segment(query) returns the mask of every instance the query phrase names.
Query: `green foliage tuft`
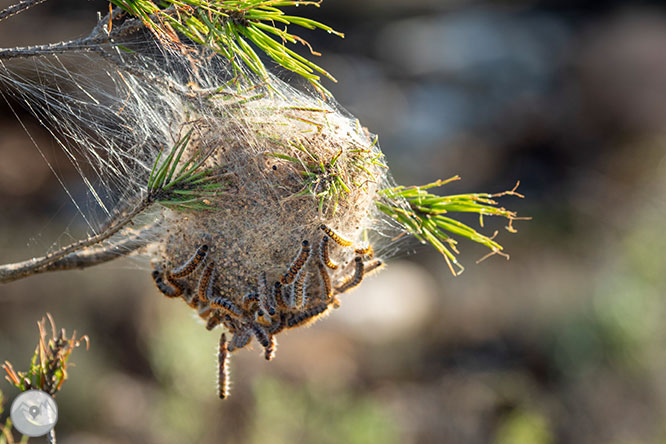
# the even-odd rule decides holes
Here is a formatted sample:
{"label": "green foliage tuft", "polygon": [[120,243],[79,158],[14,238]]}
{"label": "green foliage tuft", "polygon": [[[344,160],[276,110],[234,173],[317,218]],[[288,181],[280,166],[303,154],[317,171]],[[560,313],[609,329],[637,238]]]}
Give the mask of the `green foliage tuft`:
{"label": "green foliage tuft", "polygon": [[[457,260],[457,241],[449,235],[455,235],[472,240],[491,249],[491,253],[483,257],[480,261],[493,254],[500,254],[508,258],[502,251],[503,247],[494,240],[495,235],[488,237],[446,214],[455,212],[478,213],[481,227],[483,227],[483,216],[500,216],[508,219],[509,223],[506,229],[511,232],[516,232],[511,223],[515,220],[528,218],[519,218],[516,213],[498,206],[494,198],[510,195],[523,198],[516,191],[518,184],[511,190],[495,194],[482,193],[441,196],[430,193],[430,189],[448,184],[453,181],[460,180],[459,175],[445,180],[440,180],[421,186],[401,186],[385,189],[380,192],[384,199],[376,203],[379,209],[402,225],[405,229],[423,243],[428,242],[443,255],[452,273],[457,276],[465,269]],[[406,200],[407,206],[403,205]]]}
{"label": "green foliage tuft", "polygon": [[294,25],[309,29],[321,29],[341,37],[345,36],[326,25],[310,19],[287,14],[280,8],[296,6],[320,6],[321,0],[313,1],[292,0],[288,1],[272,0],[224,0],[220,1],[194,0],[163,0],[155,2],[148,0],[109,0],[115,5],[139,19],[164,43],[177,48],[182,45],[178,33],[198,44],[207,46],[228,59],[239,75],[243,73],[242,63],[263,79],[268,79],[266,68],[252,45],[262,51],[281,66],[304,77],[319,91],[327,96],[331,95],[320,83],[321,75],[336,81],[327,71],[291,49],[286,45],[299,43],[308,47],[311,55],[318,55],[305,40],[287,30],[289,25]]}
{"label": "green foliage tuft", "polygon": [[203,210],[212,208],[210,199],[215,197],[222,188],[222,183],[212,169],[203,168],[203,164],[210,156],[213,150],[197,150],[188,160],[178,167],[180,161],[192,135],[191,130],[174,145],[164,160],[160,163],[162,153],[159,154],[153,166],[147,185],[149,198],[153,201],[168,207],[183,210]]}

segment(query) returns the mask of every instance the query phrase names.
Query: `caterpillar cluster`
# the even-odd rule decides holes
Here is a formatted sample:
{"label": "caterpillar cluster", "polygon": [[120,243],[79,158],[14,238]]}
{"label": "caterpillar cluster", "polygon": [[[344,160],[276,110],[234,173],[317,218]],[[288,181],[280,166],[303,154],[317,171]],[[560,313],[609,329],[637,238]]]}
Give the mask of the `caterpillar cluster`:
{"label": "caterpillar cluster", "polygon": [[336,272],[332,277],[330,272],[347,269],[331,262],[331,238],[339,247],[348,248],[353,244],[322,223],[320,227],[325,234],[319,238],[317,252],[313,253],[309,240],[303,240],[298,254],[285,268],[285,272],[270,285],[266,272],[262,272],[244,294],[230,295],[217,285],[216,261],[208,254],[211,249],[207,244],[203,244],[183,263],[173,269],[163,269],[158,264],[153,272],[153,278],[158,289],[169,298],[181,297],[205,321],[207,329],[211,330],[221,324],[232,337],[227,341],[225,332],[221,334],[218,358],[219,373],[218,394],[221,399],[228,397],[229,377],[229,354],[247,346],[253,338],[263,347],[265,360],[274,359],[277,345],[276,337],[280,332],[312,323],[340,305],[337,296],[354,288],[361,283],[365,275],[377,269],[382,265],[382,260],[372,258],[372,248],[356,248],[352,269],[346,276]]}
{"label": "caterpillar cluster", "polygon": [[[56,57],[35,59],[40,75],[33,79],[17,68],[0,65],[0,81],[17,100],[35,112],[80,173],[91,171],[94,181],[83,176],[89,202],[73,202],[92,232],[98,232],[144,200],[166,159],[174,160],[161,177],[167,182],[186,166],[198,165],[195,182],[151,197],[151,208],[133,221],[137,228],[117,235],[135,236],[147,246],[140,251],[154,263],[153,278],[158,290],[167,297],[185,302],[203,319],[208,330],[222,325],[227,333],[220,345],[221,369],[226,369],[228,356],[254,339],[263,346],[267,360],[275,356],[277,333],[311,323],[339,305],[337,296],[360,284],[364,276],[381,265],[367,241],[368,234],[383,257],[390,256],[403,229],[377,209],[381,189],[392,185],[377,139],[332,100],[298,90],[274,76],[259,77],[207,49],[189,48],[186,53],[157,46],[150,32],[129,32],[116,42],[128,51],[118,51],[115,46],[87,46],[66,65]],[[205,183],[210,193],[198,200],[194,183]],[[220,396],[229,390],[226,375],[220,382]]]}

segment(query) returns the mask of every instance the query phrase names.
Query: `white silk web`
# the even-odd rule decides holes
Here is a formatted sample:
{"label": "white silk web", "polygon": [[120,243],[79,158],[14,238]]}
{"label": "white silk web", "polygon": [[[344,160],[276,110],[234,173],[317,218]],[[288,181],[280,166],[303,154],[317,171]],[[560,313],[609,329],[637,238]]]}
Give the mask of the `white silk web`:
{"label": "white silk web", "polygon": [[[36,117],[67,156],[87,190],[87,195],[83,200],[69,191],[71,185],[58,178],[92,234],[100,232],[114,217],[133,205],[145,195],[148,179],[159,154],[173,147],[183,135],[186,127],[196,120],[211,122],[227,122],[219,133],[204,136],[221,144],[245,142],[249,146],[260,143],[255,122],[272,123],[274,128],[291,124],[276,109],[320,110],[350,130],[330,134],[328,144],[344,146],[364,131],[356,120],[329,99],[325,101],[313,93],[299,91],[274,77],[262,82],[249,72],[240,72],[221,56],[192,49],[187,52],[166,50],[155,43],[152,37],[141,31],[125,36],[121,46],[105,44],[87,47],[78,51],[0,62],[0,81],[4,86],[3,95],[10,95]],[[384,257],[396,255],[403,230],[393,221],[376,214],[370,238]],[[143,218],[147,224],[160,219],[160,211]],[[392,184],[389,175],[381,177],[380,187]],[[381,154],[376,144],[372,149]],[[155,231],[151,231],[146,235],[155,236]],[[300,121],[299,126],[311,124]]]}

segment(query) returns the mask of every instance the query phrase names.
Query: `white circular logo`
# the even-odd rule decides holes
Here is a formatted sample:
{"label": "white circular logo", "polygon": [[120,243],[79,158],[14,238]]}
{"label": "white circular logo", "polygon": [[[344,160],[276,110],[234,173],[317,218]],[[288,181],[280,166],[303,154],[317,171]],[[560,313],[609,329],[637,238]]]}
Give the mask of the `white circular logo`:
{"label": "white circular logo", "polygon": [[57,406],[53,398],[45,392],[38,390],[30,390],[22,393],[13,401],[10,412],[11,419],[16,429],[24,435],[31,437],[36,437],[46,435],[56,424],[58,416],[58,411]]}

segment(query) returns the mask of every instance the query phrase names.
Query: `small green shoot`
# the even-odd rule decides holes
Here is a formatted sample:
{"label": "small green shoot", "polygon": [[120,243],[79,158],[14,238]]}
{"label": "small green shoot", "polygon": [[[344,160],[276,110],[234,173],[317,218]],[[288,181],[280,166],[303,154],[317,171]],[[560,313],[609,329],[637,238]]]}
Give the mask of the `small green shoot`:
{"label": "small green shoot", "polygon": [[351,193],[348,176],[339,159],[342,153],[342,149],[329,160],[322,159],[299,141],[290,142],[291,147],[302,154],[305,160],[279,153],[266,153],[267,156],[276,158],[290,162],[297,166],[303,178],[303,189],[295,195],[299,196],[312,195],[318,200],[318,210],[321,215],[325,214],[330,210],[333,215],[336,213],[339,201],[343,195]]}
{"label": "small green shoot", "polygon": [[178,33],[196,43],[210,48],[228,59],[238,74],[243,74],[243,64],[264,80],[268,79],[267,70],[254,48],[258,48],[284,68],[303,76],[319,91],[326,96],[331,95],[320,83],[322,75],[334,81],[333,77],[321,67],[289,48],[287,44],[301,44],[307,47],[312,55],[319,56],[304,39],[287,31],[289,24],[308,29],[319,29],[343,37],[345,36],[326,25],[310,19],[286,14],[281,8],[287,7],[310,6],[319,7],[322,0],[313,1],[293,0],[163,0],[159,1],[143,0],[109,0],[115,5],[141,20],[163,43],[177,48],[182,46]]}
{"label": "small green shoot", "polygon": [[204,162],[212,155],[212,150],[196,150],[190,158],[179,166],[182,157],[191,139],[192,131],[191,130],[175,144],[163,161],[161,152],[152,167],[147,186],[149,199],[160,204],[171,208],[183,210],[202,210],[211,209],[212,205],[210,200],[218,194],[222,187],[219,177],[209,168],[204,168]]}
{"label": "small green shoot", "polygon": [[456,256],[459,252],[457,248],[457,241],[449,235],[464,237],[487,247],[492,251],[477,262],[479,262],[494,254],[499,254],[508,258],[501,245],[494,240],[496,234],[490,237],[481,234],[472,228],[447,215],[449,213],[462,212],[479,214],[479,223],[482,228],[484,216],[500,216],[510,220],[506,228],[509,232],[516,232],[511,223],[515,220],[524,220],[530,218],[518,217],[516,213],[499,206],[495,198],[509,195],[523,198],[516,190],[519,183],[511,190],[496,194],[482,193],[441,196],[432,194],[427,190],[460,180],[459,175],[445,180],[439,180],[426,185],[405,187],[401,186],[385,189],[379,193],[385,198],[376,202],[378,209],[396,221],[423,243],[428,242],[442,254],[452,273],[458,276],[465,268],[458,262]]}

